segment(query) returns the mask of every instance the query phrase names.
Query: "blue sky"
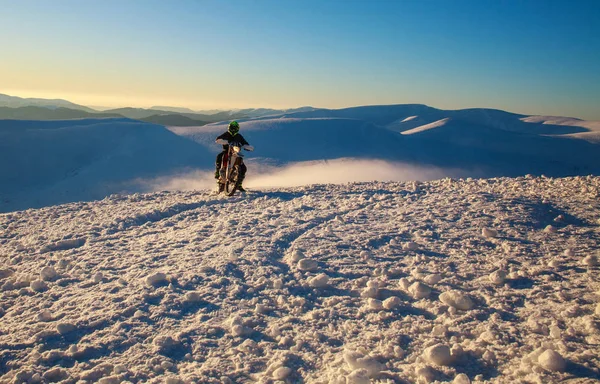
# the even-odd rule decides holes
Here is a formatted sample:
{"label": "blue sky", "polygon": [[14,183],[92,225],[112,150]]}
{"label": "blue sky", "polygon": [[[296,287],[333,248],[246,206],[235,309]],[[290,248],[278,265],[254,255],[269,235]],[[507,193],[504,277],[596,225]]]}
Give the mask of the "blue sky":
{"label": "blue sky", "polygon": [[0,0],[0,34],[5,37],[0,43],[4,58],[0,62],[0,92],[30,97],[60,97],[90,105],[175,105],[196,108],[254,107],[294,107],[306,105],[334,108],[375,104],[422,103],[441,108],[489,107],[531,114],[556,114],[600,120],[600,1],[462,1],[458,0],[386,1],[205,1],[111,0],[92,2],[69,0],[19,2]]}

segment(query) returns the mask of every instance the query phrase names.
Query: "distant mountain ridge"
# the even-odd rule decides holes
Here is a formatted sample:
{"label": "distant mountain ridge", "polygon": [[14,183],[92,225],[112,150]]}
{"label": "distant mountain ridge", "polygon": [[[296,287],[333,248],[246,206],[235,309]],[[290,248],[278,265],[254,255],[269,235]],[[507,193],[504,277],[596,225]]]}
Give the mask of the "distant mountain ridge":
{"label": "distant mountain ridge", "polygon": [[52,108],[59,108],[59,107],[83,111],[93,113],[98,111],[91,108],[81,105],[76,104],[66,100],[60,99],[25,98],[16,97],[4,94],[0,94],[0,107],[6,107],[13,108],[33,106]]}
{"label": "distant mountain ridge", "polygon": [[166,106],[155,106],[149,109],[128,107],[109,109],[105,109],[101,112],[91,108],[60,99],[21,98],[0,93],[0,119],[35,120],[47,120],[106,117],[122,117],[169,126],[201,126],[206,124],[237,119],[255,118],[286,113],[304,112],[316,110],[312,107],[305,107],[281,110],[262,108],[254,108],[234,110],[211,110],[204,113],[193,110],[189,108]]}
{"label": "distant mountain ridge", "polygon": [[123,116],[118,114],[112,113],[98,112],[92,113],[81,110],[59,107],[55,108],[51,108],[35,106],[25,106],[21,107],[0,107],[0,119],[25,120],[59,120],[72,119],[95,118],[118,118]]}
{"label": "distant mountain ridge", "polygon": [[474,108],[455,110],[444,110],[421,104],[374,105],[334,109],[315,108],[310,106],[288,109],[254,108],[223,110],[193,111],[189,108],[166,106],[156,106],[148,109],[128,107],[99,111],[64,100],[56,99],[23,98],[0,94],[0,119],[41,120],[123,117],[166,126],[194,127],[234,120],[249,121],[278,118],[322,118],[357,119],[404,135],[415,134],[431,136],[433,132],[425,132],[433,129],[437,131],[448,131],[455,126],[478,126],[503,130],[512,132],[543,135],[561,135],[600,144],[600,122],[566,117],[522,115],[501,110],[485,108]]}
{"label": "distant mountain ridge", "polygon": [[149,108],[152,110],[159,110],[172,112],[179,113],[196,113],[198,112],[191,109],[182,107],[161,106],[153,106]]}
{"label": "distant mountain ridge", "polygon": [[[21,98],[0,93],[0,109],[0,119],[45,120],[68,119],[72,118],[123,117],[170,126],[200,126],[211,123],[237,119],[256,118],[288,113],[307,112],[317,110],[312,107],[305,107],[290,109],[251,108],[243,109],[219,110],[195,111],[189,108],[168,106],[154,106],[148,109],[128,107],[108,109],[104,108],[100,111],[65,100],[59,99]],[[56,113],[55,109],[63,109]]]}

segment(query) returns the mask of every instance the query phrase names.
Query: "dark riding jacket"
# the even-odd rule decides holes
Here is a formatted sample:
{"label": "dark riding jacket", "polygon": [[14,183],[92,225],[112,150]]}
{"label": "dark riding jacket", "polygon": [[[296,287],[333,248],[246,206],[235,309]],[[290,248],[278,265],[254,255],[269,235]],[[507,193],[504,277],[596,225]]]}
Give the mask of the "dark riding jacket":
{"label": "dark riding jacket", "polygon": [[[222,139],[227,141],[231,144],[238,144],[239,146],[248,145],[250,144],[244,139],[244,138],[241,134],[237,133],[238,134],[233,135],[228,131],[224,133],[217,137],[217,140]],[[223,149],[224,151],[228,150],[229,145],[223,145]]]}

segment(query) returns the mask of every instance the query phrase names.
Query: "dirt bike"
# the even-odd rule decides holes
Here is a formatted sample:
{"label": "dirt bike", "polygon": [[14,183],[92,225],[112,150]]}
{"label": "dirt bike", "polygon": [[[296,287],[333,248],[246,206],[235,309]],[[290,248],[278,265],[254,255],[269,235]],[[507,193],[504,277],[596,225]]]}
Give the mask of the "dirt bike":
{"label": "dirt bike", "polygon": [[232,196],[237,189],[238,185],[239,177],[241,170],[240,168],[243,163],[244,154],[242,153],[242,149],[249,151],[253,151],[255,147],[248,145],[241,145],[238,143],[230,143],[222,139],[220,139],[215,142],[222,145],[229,145],[228,151],[224,154],[221,162],[220,175],[218,182],[219,184],[219,193],[224,191],[227,196]]}

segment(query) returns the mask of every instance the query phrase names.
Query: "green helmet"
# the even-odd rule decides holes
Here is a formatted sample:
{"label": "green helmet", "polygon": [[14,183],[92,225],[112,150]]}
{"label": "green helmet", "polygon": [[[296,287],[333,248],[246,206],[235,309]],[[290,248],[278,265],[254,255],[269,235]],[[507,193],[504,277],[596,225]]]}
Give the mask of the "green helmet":
{"label": "green helmet", "polygon": [[236,121],[232,121],[229,125],[228,130],[232,135],[236,135],[239,131],[240,130],[239,123]]}

